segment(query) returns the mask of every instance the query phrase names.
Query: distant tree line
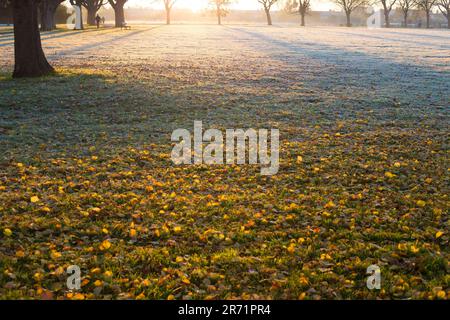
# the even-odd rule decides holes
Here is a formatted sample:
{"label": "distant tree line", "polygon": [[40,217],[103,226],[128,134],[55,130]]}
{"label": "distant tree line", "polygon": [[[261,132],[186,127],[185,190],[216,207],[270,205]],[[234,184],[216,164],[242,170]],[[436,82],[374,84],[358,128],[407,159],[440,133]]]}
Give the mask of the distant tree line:
{"label": "distant tree line", "polygon": [[[384,26],[388,28],[391,26],[390,21],[390,14],[394,8],[401,10],[403,14],[403,26],[407,28],[408,14],[413,10],[419,10],[424,12],[426,17],[426,28],[430,28],[430,19],[431,13],[434,8],[438,8],[447,20],[447,25],[450,30],[450,0],[330,0],[343,10],[346,16],[346,26],[352,26],[351,19],[351,15],[356,9],[365,8],[374,5],[378,5],[383,8],[384,22]],[[301,18],[300,26],[305,26],[305,16],[309,13],[311,6],[311,0],[285,0],[284,11],[290,13],[298,13]],[[261,2],[269,0],[257,0]]]}

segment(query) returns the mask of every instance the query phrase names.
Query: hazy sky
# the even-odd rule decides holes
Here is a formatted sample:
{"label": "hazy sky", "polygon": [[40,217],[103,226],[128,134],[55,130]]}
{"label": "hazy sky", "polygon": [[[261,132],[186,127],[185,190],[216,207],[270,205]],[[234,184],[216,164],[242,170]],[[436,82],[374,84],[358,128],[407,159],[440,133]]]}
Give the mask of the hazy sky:
{"label": "hazy sky", "polygon": [[[177,0],[175,6],[182,8],[189,8],[195,11],[200,11],[208,6],[208,0]],[[150,7],[163,9],[162,0],[129,0],[127,6],[140,7]],[[236,9],[262,9],[261,5],[259,4],[257,0],[235,0],[233,4],[229,7]],[[333,4],[326,0],[313,0],[312,3],[312,10],[327,10],[336,8]],[[279,0],[281,4],[285,1]],[[278,9],[275,6],[274,10]]]}

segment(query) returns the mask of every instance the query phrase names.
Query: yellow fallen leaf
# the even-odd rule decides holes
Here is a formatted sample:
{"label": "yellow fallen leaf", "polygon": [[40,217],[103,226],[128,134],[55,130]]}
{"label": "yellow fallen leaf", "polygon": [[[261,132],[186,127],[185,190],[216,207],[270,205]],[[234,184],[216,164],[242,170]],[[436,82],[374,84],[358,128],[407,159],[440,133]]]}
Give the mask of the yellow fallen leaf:
{"label": "yellow fallen leaf", "polygon": [[438,232],[437,231],[435,235],[436,239],[437,239],[441,237],[444,233],[445,232],[439,231]]}
{"label": "yellow fallen leaf", "polygon": [[106,277],[112,277],[113,274],[112,271],[108,271],[110,270],[106,271],[105,270],[104,275]]}
{"label": "yellow fallen leaf", "polygon": [[43,276],[41,273],[36,273],[33,275],[33,279],[37,281],[38,281],[42,280]]}
{"label": "yellow fallen leaf", "polygon": [[93,274],[97,274],[101,272],[101,269],[97,267],[90,270],[92,271],[89,271]]}
{"label": "yellow fallen leaf", "polygon": [[30,200],[32,203],[36,203],[40,201],[39,197],[37,196],[32,196],[30,199]]}
{"label": "yellow fallen leaf", "polygon": [[103,282],[101,280],[97,280],[94,282],[94,286],[98,287],[102,286]]}
{"label": "yellow fallen leaf", "polygon": [[105,240],[101,243],[100,248],[102,250],[107,250],[111,247],[111,243],[107,240]]}
{"label": "yellow fallen leaf", "polygon": [[287,251],[291,254],[295,252],[295,246],[294,244],[290,244],[287,248]]}
{"label": "yellow fallen leaf", "polygon": [[137,296],[136,297],[137,300],[141,300],[145,299],[145,297],[144,293],[142,293]]}
{"label": "yellow fallen leaf", "polygon": [[422,200],[417,200],[416,203],[419,207],[424,207],[426,204],[426,202]]}
{"label": "yellow fallen leaf", "polygon": [[21,258],[25,256],[25,255],[24,251],[20,250],[17,250],[15,255],[17,256],[15,257]]}
{"label": "yellow fallen leaf", "polygon": [[11,229],[7,228],[6,227],[3,231],[3,234],[8,237],[12,235],[12,233]]}
{"label": "yellow fallen leaf", "polygon": [[77,294],[73,295],[71,299],[74,300],[84,300],[85,298],[84,294],[79,293],[75,293]]}
{"label": "yellow fallen leaf", "polygon": [[388,171],[386,173],[385,171],[385,176],[388,178],[393,178],[396,176],[394,174]]}
{"label": "yellow fallen leaf", "polygon": [[144,279],[141,284],[143,286],[147,286],[147,287],[151,284],[150,280],[146,279]]}
{"label": "yellow fallen leaf", "polygon": [[56,251],[52,251],[51,254],[51,258],[53,259],[57,259],[61,257],[62,255],[61,253]]}
{"label": "yellow fallen leaf", "polygon": [[80,211],[80,214],[85,217],[88,217],[89,216],[89,212],[85,211]]}
{"label": "yellow fallen leaf", "polygon": [[332,201],[330,201],[323,207],[327,208],[331,208],[335,207],[335,203]]}
{"label": "yellow fallen leaf", "polygon": [[420,248],[415,247],[417,246],[412,245],[410,248],[411,252],[416,253],[420,251]]}

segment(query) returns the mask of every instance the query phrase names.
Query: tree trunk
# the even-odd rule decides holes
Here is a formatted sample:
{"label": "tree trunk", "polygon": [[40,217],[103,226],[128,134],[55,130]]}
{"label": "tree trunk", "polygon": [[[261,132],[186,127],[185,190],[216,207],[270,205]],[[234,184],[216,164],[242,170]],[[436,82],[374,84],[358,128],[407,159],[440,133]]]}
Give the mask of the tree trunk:
{"label": "tree trunk", "polygon": [[448,29],[450,29],[450,12],[448,12],[447,17]]}
{"label": "tree trunk", "polygon": [[408,24],[407,20],[408,16],[408,12],[404,12],[404,27],[407,28],[407,24]]}
{"label": "tree trunk", "polygon": [[56,7],[53,3],[49,3],[48,1],[41,1],[39,8],[40,18],[41,27],[41,31],[50,31],[55,29],[56,28],[55,19],[54,17],[57,6]]}
{"label": "tree trunk", "polygon": [[166,7],[166,24],[169,25],[171,24],[171,20],[170,13],[171,9]]}
{"label": "tree trunk", "polygon": [[350,12],[346,12],[346,22],[347,20],[346,25],[347,27],[351,27],[351,25]]}
{"label": "tree trunk", "polygon": [[270,13],[270,10],[269,9],[265,9],[266,16],[267,20],[267,24],[270,26],[272,25],[272,21]]}
{"label": "tree trunk", "polygon": [[218,5],[216,8],[217,17],[218,21],[218,25],[221,25],[221,9]]}
{"label": "tree trunk", "polygon": [[88,13],[87,20],[88,25],[92,25],[90,26],[96,25],[96,12],[95,8],[87,8]]}
{"label": "tree trunk", "polygon": [[19,1],[13,1],[14,40],[15,60],[15,65],[13,75],[14,78],[25,77],[34,77],[46,75],[54,71],[48,62],[42,49],[41,41],[38,22],[38,5],[36,1],[32,0],[23,0]]}
{"label": "tree trunk", "polygon": [[125,21],[124,10],[124,3],[119,3],[119,1],[115,7],[114,6],[115,16],[115,27],[121,27],[122,25]]}
{"label": "tree trunk", "polygon": [[427,29],[430,28],[430,11],[426,11],[426,27]]}
{"label": "tree trunk", "polygon": [[385,10],[384,11],[385,23],[385,27],[388,28],[390,27],[389,12]]}
{"label": "tree trunk", "polygon": [[305,12],[300,12],[301,16],[301,26],[305,26]]}

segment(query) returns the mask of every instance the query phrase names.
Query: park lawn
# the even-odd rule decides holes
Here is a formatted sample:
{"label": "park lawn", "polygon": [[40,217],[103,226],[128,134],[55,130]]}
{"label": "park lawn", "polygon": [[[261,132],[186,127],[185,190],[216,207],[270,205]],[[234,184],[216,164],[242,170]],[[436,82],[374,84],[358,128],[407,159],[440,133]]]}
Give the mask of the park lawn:
{"label": "park lawn", "polygon": [[[5,72],[0,79],[0,146],[2,153],[0,164],[0,298],[110,299],[196,299],[235,298],[250,299],[447,298],[449,281],[448,162],[448,120],[442,107],[424,108],[421,100],[415,105],[355,91],[358,100],[347,103],[341,94],[317,95],[295,89],[303,85],[295,82],[288,92],[277,77],[270,78],[263,74],[243,74],[239,66],[227,66],[233,76],[220,83],[195,67],[145,72],[133,65],[121,66],[123,72],[117,72],[113,62],[109,68],[57,68],[57,74],[40,79],[12,80]],[[281,135],[280,171],[275,176],[261,176],[259,167],[254,165],[174,166],[170,159],[172,130],[180,127],[193,131],[193,120],[203,120],[205,128],[279,128]],[[79,265],[83,276],[81,292],[73,293],[66,289],[66,267]],[[381,267],[382,289],[371,291],[366,288],[366,268],[373,263]],[[243,79],[250,81],[247,87],[238,82]]]}

